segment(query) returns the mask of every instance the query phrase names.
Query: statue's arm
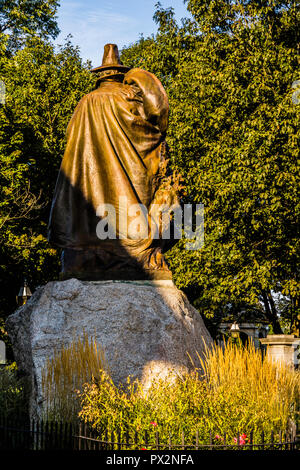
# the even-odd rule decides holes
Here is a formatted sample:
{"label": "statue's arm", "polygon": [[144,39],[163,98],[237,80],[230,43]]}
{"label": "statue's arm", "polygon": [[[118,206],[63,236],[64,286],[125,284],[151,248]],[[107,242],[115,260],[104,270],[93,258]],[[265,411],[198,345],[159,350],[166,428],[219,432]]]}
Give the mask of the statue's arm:
{"label": "statue's arm", "polygon": [[130,85],[136,89],[143,100],[143,106],[146,118],[150,122],[158,126],[162,134],[166,132],[168,124],[169,108],[168,97],[161,83],[156,76],[149,72],[141,69],[135,68],[126,73],[124,80],[124,84]]}

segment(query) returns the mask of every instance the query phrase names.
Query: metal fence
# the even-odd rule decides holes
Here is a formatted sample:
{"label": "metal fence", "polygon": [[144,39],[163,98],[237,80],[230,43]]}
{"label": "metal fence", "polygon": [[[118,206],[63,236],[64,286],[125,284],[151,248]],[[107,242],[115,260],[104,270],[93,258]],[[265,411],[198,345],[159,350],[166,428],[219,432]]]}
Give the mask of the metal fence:
{"label": "metal fence", "polygon": [[250,431],[247,436],[237,433],[235,437],[229,439],[225,432],[222,436],[216,436],[211,431],[205,444],[200,437],[199,432],[192,436],[183,432],[178,436],[167,435],[162,432],[149,433],[125,432],[118,431],[109,433],[105,431],[101,434],[94,430],[90,429],[85,425],[79,424],[58,422],[19,420],[8,420],[0,417],[0,450],[101,450],[200,450],[299,450],[300,444],[295,434],[287,432],[272,432],[266,437],[264,433]]}

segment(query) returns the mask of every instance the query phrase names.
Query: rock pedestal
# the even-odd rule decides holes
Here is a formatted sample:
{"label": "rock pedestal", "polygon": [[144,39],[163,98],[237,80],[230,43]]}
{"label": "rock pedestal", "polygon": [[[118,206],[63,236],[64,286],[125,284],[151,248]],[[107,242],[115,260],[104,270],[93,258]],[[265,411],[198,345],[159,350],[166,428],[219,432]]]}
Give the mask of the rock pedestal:
{"label": "rock pedestal", "polygon": [[75,337],[82,337],[84,333],[93,338],[103,348],[113,381],[117,384],[126,382],[128,376],[141,379],[146,388],[154,377],[164,377],[171,371],[181,374],[192,366],[188,353],[197,364],[197,353],[202,354],[205,346],[209,346],[212,340],[199,313],[188,301],[185,295],[170,281],[104,281],[100,282],[71,280],[51,282],[37,290],[28,302],[8,318],[7,327],[13,346],[15,358],[21,371],[31,378],[31,416],[41,416],[43,399],[42,389],[42,371],[47,359],[54,355],[54,351],[70,344]]}

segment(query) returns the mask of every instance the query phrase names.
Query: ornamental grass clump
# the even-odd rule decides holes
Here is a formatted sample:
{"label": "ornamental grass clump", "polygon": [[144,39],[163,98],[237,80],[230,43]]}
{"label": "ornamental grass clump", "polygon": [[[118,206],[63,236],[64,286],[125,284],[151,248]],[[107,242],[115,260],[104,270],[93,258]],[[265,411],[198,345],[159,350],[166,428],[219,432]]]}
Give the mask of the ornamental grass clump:
{"label": "ornamental grass clump", "polygon": [[300,386],[300,376],[299,372],[282,364],[274,363],[269,357],[263,357],[261,351],[255,349],[253,342],[249,342],[246,347],[238,347],[228,342],[224,348],[216,346],[206,351],[205,358],[199,360],[203,370],[203,378],[208,385],[209,421],[210,427],[217,424],[220,431],[224,428],[230,432],[249,430],[263,430],[268,433],[272,431],[286,430],[292,421],[295,422],[299,408]]}
{"label": "ornamental grass clump", "polygon": [[286,367],[272,363],[267,357],[263,358],[260,351],[256,350],[251,342],[245,347],[238,347],[229,343],[223,347],[217,346],[206,350],[205,357],[199,360],[199,365],[183,377],[174,380],[174,375],[166,380],[156,380],[146,392],[140,380],[129,380],[125,387],[117,387],[106,372],[102,372],[96,382],[85,384],[80,395],[81,403],[80,419],[99,432],[115,433],[123,440],[127,434],[134,441],[137,432],[142,440],[147,433],[148,444],[155,444],[155,432],[159,431],[160,441],[168,443],[171,436],[173,444],[181,445],[183,431],[185,435],[186,442],[195,443],[195,437],[198,433],[199,444],[207,444],[213,435],[214,443],[222,445],[224,432],[227,436],[227,443],[236,444],[238,432],[242,436],[241,445],[247,444],[250,431],[254,432],[255,439],[258,443],[264,430],[266,440],[270,438],[272,430],[277,434],[287,429],[299,409],[300,385],[300,376],[298,372]]}
{"label": "ornamental grass clump", "polygon": [[60,351],[55,351],[53,358],[48,360],[42,372],[42,388],[45,399],[44,408],[45,419],[52,420],[67,421],[73,421],[78,419],[78,413],[80,409],[79,393],[84,383],[96,380],[103,369],[107,369],[104,352],[92,337],[90,340],[85,332],[83,338],[73,339],[72,343],[67,347],[63,347]]}

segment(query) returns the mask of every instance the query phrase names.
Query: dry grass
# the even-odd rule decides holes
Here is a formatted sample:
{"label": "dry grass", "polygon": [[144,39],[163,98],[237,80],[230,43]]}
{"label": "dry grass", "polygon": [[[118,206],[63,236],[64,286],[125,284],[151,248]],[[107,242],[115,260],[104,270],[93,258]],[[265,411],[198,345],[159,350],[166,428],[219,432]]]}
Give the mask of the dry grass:
{"label": "dry grass", "polygon": [[[204,442],[208,442],[210,431],[216,434],[226,433],[231,441],[238,432],[249,434],[251,429],[257,434],[263,430],[269,438],[271,431],[277,432],[286,430],[296,418],[299,407],[300,389],[300,373],[288,367],[273,363],[250,343],[245,347],[240,347],[227,343],[225,347],[217,346],[207,350],[199,368],[174,382],[166,380],[155,382],[145,395],[141,382],[128,380],[128,388],[120,388],[115,385],[108,374],[103,352],[97,346],[95,342],[84,336],[83,340],[74,341],[70,346],[55,354],[54,358],[48,362],[43,378],[44,393],[47,399],[47,413],[52,419],[67,420],[78,417],[99,430],[106,428],[109,432],[119,430],[124,432],[128,429],[144,433],[159,430],[166,439],[169,432],[179,441],[182,430],[192,437],[199,431],[199,438]],[[153,422],[158,423],[158,427],[153,428]]]}
{"label": "dry grass", "polygon": [[[292,369],[272,363],[268,358],[262,358],[261,352],[256,350],[251,342],[244,348],[235,346],[229,343],[224,348],[217,346],[206,350],[205,358],[201,362],[201,366],[177,381],[159,380],[152,385],[145,395],[140,381],[129,381],[127,390],[120,389],[114,385],[109,377],[102,375],[97,383],[86,384],[81,395],[81,407],[80,418],[100,431],[106,429],[110,432],[120,430],[123,434],[127,429],[134,434],[137,430],[142,436],[146,432],[154,439],[155,430],[159,430],[161,438],[167,442],[169,433],[173,436],[174,442],[180,443],[182,430],[191,441],[198,431],[201,443],[209,442],[209,432],[213,435],[222,435],[226,431],[229,442],[233,443],[238,432],[248,435],[253,430],[256,441],[260,438],[262,430],[267,440],[273,430],[277,439],[280,431],[286,431],[295,420],[300,394],[300,373]],[[158,425],[153,429],[153,421]]]}
{"label": "dry grass", "polygon": [[[255,349],[254,345],[251,341],[245,348],[237,347],[228,342],[224,348],[217,346],[206,350],[204,359],[199,358],[204,374],[204,378],[208,385],[212,396],[220,403],[224,394],[228,403],[235,403],[236,412],[240,415],[240,425],[249,427],[253,424],[263,426],[265,421],[272,422],[274,426],[283,429],[287,428],[291,419],[295,420],[295,414],[299,406],[300,388],[300,372],[281,364],[275,363],[267,357],[262,357],[261,351]],[[248,411],[252,410],[252,416]]]}
{"label": "dry grass", "polygon": [[55,351],[53,359],[48,359],[42,373],[42,384],[43,394],[45,398],[44,410],[47,419],[70,421],[77,418],[80,407],[78,397],[78,393],[82,388],[83,384],[91,381],[98,377],[101,370],[107,370],[104,353],[93,338],[89,339],[85,332],[82,338],[74,339],[68,347],[63,348],[59,351]]}

